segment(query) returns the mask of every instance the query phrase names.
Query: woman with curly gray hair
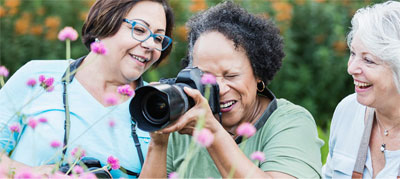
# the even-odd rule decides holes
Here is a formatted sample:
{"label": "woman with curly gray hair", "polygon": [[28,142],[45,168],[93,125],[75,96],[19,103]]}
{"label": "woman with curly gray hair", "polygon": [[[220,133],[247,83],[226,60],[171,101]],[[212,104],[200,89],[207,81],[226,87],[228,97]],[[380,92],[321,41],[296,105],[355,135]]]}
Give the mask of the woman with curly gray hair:
{"label": "woman with curly gray hair", "polygon": [[[223,118],[215,117],[208,106],[206,98],[201,95],[199,91],[194,89],[184,88],[185,92],[194,99],[196,104],[175,122],[163,129],[151,134],[152,139],[141,177],[166,177],[168,173],[176,171],[181,167],[186,167],[183,178],[222,178],[230,177],[239,178],[250,177],[319,178],[321,165],[320,156],[320,148],[322,144],[318,137],[315,123],[313,118],[307,110],[284,99],[277,99],[267,86],[281,66],[283,56],[283,41],[278,30],[271,21],[253,15],[229,1],[211,8],[193,17],[187,24],[189,30],[189,53],[186,63],[191,67],[196,67],[215,76],[219,86],[220,108]],[[214,137],[213,142],[193,155],[187,166],[183,165],[193,135],[196,136],[195,125],[200,115],[204,115],[205,122],[204,127],[209,130]],[[242,138],[242,123],[258,131],[244,142]],[[254,159],[259,159],[259,163],[253,164]],[[260,155],[251,155],[257,150]],[[265,161],[261,155],[265,155]]]}
{"label": "woman with curly gray hair", "polygon": [[329,146],[330,150],[326,164],[323,169],[324,177],[329,178],[375,178],[400,178],[400,172],[400,51],[400,2],[390,1],[357,10],[351,22],[352,28],[348,36],[348,42],[350,54],[347,71],[354,78],[355,92],[341,101],[336,109],[332,120]]}

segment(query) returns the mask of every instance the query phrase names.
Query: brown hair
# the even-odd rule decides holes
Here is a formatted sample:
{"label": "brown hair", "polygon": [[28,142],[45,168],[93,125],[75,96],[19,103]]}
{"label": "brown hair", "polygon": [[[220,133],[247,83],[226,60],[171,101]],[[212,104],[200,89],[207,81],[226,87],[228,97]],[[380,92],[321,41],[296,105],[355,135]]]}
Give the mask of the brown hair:
{"label": "brown hair", "polygon": [[[95,41],[95,38],[102,38],[111,36],[115,34],[120,28],[124,18],[136,3],[142,0],[97,0],[91,8],[82,28],[82,41],[87,48],[90,49],[90,44]],[[174,18],[172,10],[166,0],[151,0],[149,1],[159,2],[164,8],[166,16],[166,35],[172,38],[172,30],[174,23]],[[161,61],[166,58],[171,51],[173,45],[171,44],[166,50],[162,51],[159,60],[153,64],[155,68]]]}

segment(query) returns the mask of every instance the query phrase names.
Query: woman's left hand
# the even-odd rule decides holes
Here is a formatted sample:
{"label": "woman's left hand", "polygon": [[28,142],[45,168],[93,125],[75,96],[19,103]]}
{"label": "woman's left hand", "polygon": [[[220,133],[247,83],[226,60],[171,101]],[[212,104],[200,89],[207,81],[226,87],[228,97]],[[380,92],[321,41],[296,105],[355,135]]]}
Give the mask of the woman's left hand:
{"label": "woman's left hand", "polygon": [[189,88],[184,86],[185,93],[193,99],[195,103],[195,105],[185,113],[181,117],[165,128],[159,131],[165,133],[169,133],[177,131],[181,134],[187,134],[192,135],[198,120],[200,119],[200,116],[204,116],[205,121],[204,128],[208,129],[213,133],[217,132],[219,123],[214,116],[209,106],[208,101],[198,90]]}

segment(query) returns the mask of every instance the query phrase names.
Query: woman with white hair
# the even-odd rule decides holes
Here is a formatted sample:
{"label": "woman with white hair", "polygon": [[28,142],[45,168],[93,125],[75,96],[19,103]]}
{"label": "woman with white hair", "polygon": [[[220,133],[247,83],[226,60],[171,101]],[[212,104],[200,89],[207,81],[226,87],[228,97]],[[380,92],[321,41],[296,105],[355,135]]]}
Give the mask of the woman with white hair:
{"label": "woman with white hair", "polygon": [[339,103],[333,115],[329,145],[330,150],[326,164],[323,168],[323,177],[328,178],[400,178],[400,172],[400,2],[389,1],[358,10],[351,21],[352,27],[351,31],[348,35],[348,43],[350,50],[350,55],[347,72],[353,77],[356,93],[348,96]]}

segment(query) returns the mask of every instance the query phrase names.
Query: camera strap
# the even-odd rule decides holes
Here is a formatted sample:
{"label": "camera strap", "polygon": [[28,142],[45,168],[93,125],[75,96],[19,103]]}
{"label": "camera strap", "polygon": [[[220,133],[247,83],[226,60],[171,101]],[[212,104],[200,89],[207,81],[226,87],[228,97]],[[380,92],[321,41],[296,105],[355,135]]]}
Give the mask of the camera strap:
{"label": "camera strap", "polygon": [[[68,146],[67,148],[69,134],[70,130],[70,118],[67,106],[69,106],[67,95],[67,75],[69,75],[68,83],[71,83],[74,78],[75,74],[76,71],[83,61],[85,57],[86,56],[83,56],[70,64],[65,72],[62,77],[63,89],[63,103],[65,112],[64,131],[64,146],[67,146],[63,149],[62,154],[63,152],[61,160],[63,162]],[[132,122],[131,130],[131,134],[135,144],[139,158],[141,166],[143,166],[144,160],[143,153],[141,149],[140,144],[137,133],[136,132],[136,124]],[[133,172],[129,170],[128,170],[121,166],[120,171],[124,173],[129,175],[139,177],[140,173]],[[138,80],[138,87],[143,86],[143,82],[141,77]]]}
{"label": "camera strap", "polygon": [[[255,122],[254,127],[255,127],[257,131],[264,126],[266,122],[268,119],[277,108],[277,100],[275,95],[267,88],[264,88],[266,89],[262,92],[260,92],[257,94],[268,98],[272,101],[268,104],[268,106],[260,118]],[[242,142],[242,136],[238,136],[235,140],[236,143],[239,144]]]}

